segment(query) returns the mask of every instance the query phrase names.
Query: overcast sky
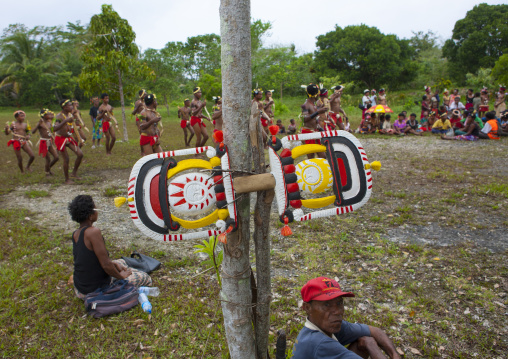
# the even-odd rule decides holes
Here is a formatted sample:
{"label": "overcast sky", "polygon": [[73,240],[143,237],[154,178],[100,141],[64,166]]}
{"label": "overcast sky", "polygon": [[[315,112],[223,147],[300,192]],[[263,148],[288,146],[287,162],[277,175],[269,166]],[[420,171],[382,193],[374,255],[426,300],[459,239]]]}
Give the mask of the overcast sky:
{"label": "overcast sky", "polygon": [[[412,31],[433,31],[439,35],[443,41],[451,36],[455,22],[465,16],[466,12],[481,2],[469,0],[424,1],[404,0],[390,0],[386,1],[372,0],[355,1],[333,0],[310,1],[296,0],[251,0],[251,15],[253,19],[259,19],[272,22],[271,36],[265,39],[264,45],[287,45],[294,43],[299,53],[315,51],[316,36],[333,30],[336,24],[341,27],[362,24],[379,28],[384,34],[395,34],[402,39],[412,37]],[[212,33],[220,34],[219,6],[221,0],[153,0],[149,1],[115,0],[109,2],[122,18],[126,18],[137,35],[136,42],[143,50],[150,48],[161,49],[167,42],[184,41],[191,36]],[[64,25],[69,21],[87,23],[94,14],[100,13],[103,1],[93,0],[45,0],[24,0],[20,1],[3,1],[0,28],[4,30],[9,24],[22,23],[30,28],[39,25],[50,26],[57,25]],[[503,4],[507,1],[482,1],[491,4]]]}

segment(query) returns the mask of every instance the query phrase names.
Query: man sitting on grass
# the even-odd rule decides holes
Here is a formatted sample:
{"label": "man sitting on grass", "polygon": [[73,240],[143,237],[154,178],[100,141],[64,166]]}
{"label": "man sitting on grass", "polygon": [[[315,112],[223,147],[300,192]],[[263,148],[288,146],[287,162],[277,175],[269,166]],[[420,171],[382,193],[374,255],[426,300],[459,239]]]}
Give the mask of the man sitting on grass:
{"label": "man sitting on grass", "polygon": [[441,117],[436,120],[432,128],[432,133],[437,134],[446,134],[451,127],[452,127],[447,115],[442,113]]}
{"label": "man sitting on grass", "polygon": [[508,132],[503,132],[501,127],[496,117],[495,112],[486,112],[486,118],[487,120],[482,130],[480,131],[479,136],[480,139],[489,139],[498,140],[501,138],[498,136],[508,136]]}
{"label": "man sitting on grass", "polygon": [[68,207],[72,220],[80,224],[79,228],[72,233],[74,265],[74,271],[72,279],[74,286],[74,290],[77,297],[84,300],[87,294],[92,292],[99,288],[110,285],[114,279],[125,279],[136,287],[145,286],[149,286],[153,283],[150,277],[147,273],[128,267],[126,263],[123,259],[115,260],[111,260],[105,245],[105,242],[100,230],[92,225],[98,218],[98,211],[91,196],[87,195],[79,195],[72,200]]}
{"label": "man sitting on grass", "polygon": [[301,292],[303,302],[303,308],[307,314],[305,326],[300,332],[295,342],[292,359],[340,359],[384,358],[381,348],[393,359],[399,359],[400,355],[396,351],[394,344],[384,331],[379,328],[363,324],[351,323],[343,320],[345,310],[343,297],[355,297],[352,292],[343,292],[336,281],[325,277],[319,277],[309,281],[302,287]]}

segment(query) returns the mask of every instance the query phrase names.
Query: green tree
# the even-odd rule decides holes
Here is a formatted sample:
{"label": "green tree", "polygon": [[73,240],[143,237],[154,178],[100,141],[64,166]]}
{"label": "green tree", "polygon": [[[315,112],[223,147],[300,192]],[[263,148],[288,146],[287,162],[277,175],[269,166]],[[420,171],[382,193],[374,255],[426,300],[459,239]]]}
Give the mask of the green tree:
{"label": "green tree", "polygon": [[171,100],[180,94],[180,88],[188,81],[185,77],[185,65],[184,44],[181,42],[168,42],[165,47],[159,50],[148,48],[143,54],[142,59],[156,74],[155,80],[144,80],[141,84],[144,88],[148,89],[161,96],[163,100],[169,115],[169,105],[168,96]]}
{"label": "green tree", "polygon": [[466,73],[466,85],[470,88],[474,89],[476,91],[480,91],[478,90],[484,87],[484,86],[491,89],[494,88],[494,80],[492,76],[492,69],[488,68],[479,68],[476,74],[470,73]]}
{"label": "green tree", "polygon": [[410,46],[414,49],[417,68],[417,75],[409,85],[409,87],[416,88],[423,88],[424,85],[429,85],[433,87],[443,79],[448,76],[447,61],[446,59],[442,57],[442,50],[439,46],[437,36],[431,31],[426,32],[420,31],[418,32],[413,32],[413,36],[409,40]]}
{"label": "green tree", "polygon": [[81,58],[84,64],[79,80],[80,87],[88,94],[107,92],[113,97],[119,97],[121,105],[123,126],[123,137],[124,141],[128,140],[127,128],[125,112],[125,102],[124,95],[133,97],[138,89],[138,83],[143,79],[155,79],[155,73],[144,63],[138,59],[139,50],[134,42],[136,36],[128,22],[120,17],[113,9],[111,5],[102,5],[102,13],[95,15],[91,18],[89,29],[93,38],[85,47]]}
{"label": "green tree", "polygon": [[253,88],[257,84],[265,89],[274,89],[280,96],[282,102],[284,92],[287,95],[295,95],[301,92],[301,84],[305,84],[312,81],[313,77],[310,71],[312,64],[312,54],[308,54],[300,56],[297,55],[294,45],[286,47],[263,48],[259,50],[257,55],[258,61],[253,62]]}
{"label": "green tree", "polygon": [[475,73],[480,67],[487,68],[492,68],[496,60],[508,51],[508,5],[496,5],[480,4],[475,6],[472,10],[468,11],[465,18],[456,22],[453,31],[452,38],[446,41],[443,48],[443,54],[449,61],[449,72],[456,78],[463,81],[466,73]]}
{"label": "green tree", "polygon": [[417,66],[414,62],[414,50],[410,45],[408,40],[400,40],[394,35],[385,35],[376,28],[365,25],[342,27],[336,26],[335,30],[317,37],[315,57],[315,65],[318,76],[334,77],[338,74],[346,81],[360,82],[370,87],[385,84],[393,88],[404,84],[413,79],[416,72]]}
{"label": "green tree", "polygon": [[508,83],[508,54],[503,54],[496,62],[491,74],[498,82],[506,86]]}

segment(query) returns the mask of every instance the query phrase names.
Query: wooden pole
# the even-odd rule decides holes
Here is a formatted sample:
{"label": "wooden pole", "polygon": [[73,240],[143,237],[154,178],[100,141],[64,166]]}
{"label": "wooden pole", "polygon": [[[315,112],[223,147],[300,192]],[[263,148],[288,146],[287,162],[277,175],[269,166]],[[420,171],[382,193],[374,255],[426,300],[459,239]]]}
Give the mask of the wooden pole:
{"label": "wooden pole", "polygon": [[254,165],[254,171],[259,174],[251,177],[266,177],[267,187],[258,189],[254,215],[254,233],[253,237],[255,245],[256,260],[257,296],[256,300],[255,321],[256,355],[258,359],[264,359],[268,357],[268,345],[270,322],[269,311],[271,299],[271,278],[269,229],[271,204],[274,197],[275,180],[272,175],[266,173],[266,167],[264,151],[264,144],[260,119],[260,112],[256,104],[253,104],[251,108],[251,116],[249,124],[250,136],[252,143],[252,153]]}
{"label": "wooden pole", "polygon": [[[251,58],[250,15],[250,0],[221,0],[220,8],[221,30],[221,54],[223,109],[224,133],[224,142],[228,147],[230,155],[231,168],[247,171],[251,170],[252,159],[248,131],[248,120],[250,116]],[[255,345],[251,317],[252,313],[251,304],[251,297],[249,249],[250,229],[249,231],[250,202],[249,195],[237,202],[239,229],[235,232],[228,234],[224,252],[224,257],[222,267],[222,287],[220,295],[224,320],[224,325],[231,359],[255,359]]]}

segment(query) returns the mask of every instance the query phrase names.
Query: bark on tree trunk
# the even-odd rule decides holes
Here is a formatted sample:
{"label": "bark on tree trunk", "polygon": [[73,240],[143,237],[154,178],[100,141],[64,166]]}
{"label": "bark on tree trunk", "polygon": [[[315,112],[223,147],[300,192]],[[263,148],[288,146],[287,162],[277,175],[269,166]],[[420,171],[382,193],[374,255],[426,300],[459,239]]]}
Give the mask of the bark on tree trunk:
{"label": "bark on tree trunk", "polygon": [[[228,146],[232,169],[249,170],[252,162],[248,132],[248,121],[250,114],[251,60],[250,16],[250,0],[221,0],[220,10],[221,24],[221,59],[222,71],[224,134],[224,143]],[[224,324],[231,359],[255,359],[255,344],[251,319],[251,299],[249,245],[250,232],[249,228],[250,200],[248,195],[244,195],[243,199],[237,201],[239,227],[236,232],[228,234],[227,238],[228,242],[225,246],[222,268],[222,286],[221,295]]]}
{"label": "bark on tree trunk", "polygon": [[126,122],[125,107],[124,94],[123,89],[122,74],[120,70],[118,70],[119,84],[119,91],[121,106],[122,113],[123,133],[123,141],[126,142],[128,141],[127,125]]}
{"label": "bark on tree trunk", "polygon": [[[270,321],[269,317],[271,297],[271,277],[269,228],[271,204],[274,196],[274,190],[257,191],[257,196],[254,215],[254,233],[253,238],[255,243],[256,263],[257,293],[257,304],[255,314],[255,327],[256,351],[258,359],[266,359],[268,352],[268,344]],[[260,112],[255,103],[251,108],[251,117],[249,126],[254,166],[255,173],[266,173],[266,168],[264,149],[264,145],[261,125],[259,120],[260,116]]]}
{"label": "bark on tree trunk", "polygon": [[169,105],[168,103],[166,94],[163,95],[164,98],[165,106],[167,110],[168,117],[170,117]]}

